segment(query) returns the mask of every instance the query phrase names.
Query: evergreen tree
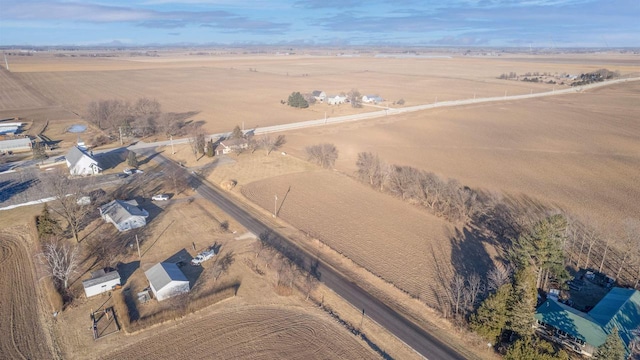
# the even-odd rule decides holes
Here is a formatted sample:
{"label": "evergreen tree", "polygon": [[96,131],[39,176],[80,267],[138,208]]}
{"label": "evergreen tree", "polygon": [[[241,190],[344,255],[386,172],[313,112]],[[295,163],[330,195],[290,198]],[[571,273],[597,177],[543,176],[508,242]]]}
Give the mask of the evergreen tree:
{"label": "evergreen tree", "polygon": [[212,140],[210,140],[207,144],[206,151],[206,155],[209,157],[213,157],[214,155],[214,145]]}
{"label": "evergreen tree", "polygon": [[537,302],[537,291],[535,285],[535,279],[533,274],[529,267],[525,267],[517,270],[514,276],[513,291],[509,302],[508,309],[510,316],[507,324],[509,329],[515,332],[521,337],[531,336],[535,332],[533,327],[535,320],[534,315]]}
{"label": "evergreen tree", "polygon": [[36,141],[33,145],[32,149],[33,155],[34,160],[43,160],[47,158],[45,145],[41,142],[40,141]]}
{"label": "evergreen tree", "polygon": [[44,203],[43,209],[41,213],[37,218],[37,225],[38,235],[40,239],[46,238],[46,237],[58,234],[62,231],[56,219],[54,219],[49,211],[47,203]]}
{"label": "evergreen tree", "polygon": [[232,131],[229,137],[229,139],[240,139],[244,137],[244,135],[240,127],[236,125],[236,126]]}
{"label": "evergreen tree", "polygon": [[298,108],[305,108],[309,107],[309,103],[306,101],[300,92],[293,92],[289,97],[287,103],[290,106]]}
{"label": "evergreen tree", "polygon": [[568,354],[564,351],[556,351],[551,344],[543,340],[537,340],[532,337],[528,336],[518,340],[509,347],[504,357],[505,360],[568,360]]}
{"label": "evergreen tree", "polygon": [[139,165],[137,160],[136,153],[132,151],[129,151],[128,155],[127,160],[128,165],[132,167],[137,168],[138,166]]}
{"label": "evergreen tree", "polygon": [[549,277],[552,276],[562,282],[569,279],[569,275],[564,265],[564,256],[563,245],[565,241],[565,232],[567,225],[567,220],[563,215],[557,214],[544,219],[536,224],[531,231],[526,232],[520,235],[514,244],[512,256],[516,259],[517,267],[531,265],[536,274],[536,279],[535,286],[538,288],[544,288]]}
{"label": "evergreen tree", "polygon": [[512,285],[508,283],[500,287],[497,292],[491,295],[481,304],[476,313],[471,318],[470,326],[472,330],[494,343],[497,343],[502,332],[506,327],[509,316],[508,303],[512,294]]}
{"label": "evergreen tree", "polygon": [[598,346],[597,350],[594,356],[594,359],[599,360],[625,360],[625,349],[624,344],[618,333],[618,330],[615,326],[607,337],[605,341],[602,345]]}

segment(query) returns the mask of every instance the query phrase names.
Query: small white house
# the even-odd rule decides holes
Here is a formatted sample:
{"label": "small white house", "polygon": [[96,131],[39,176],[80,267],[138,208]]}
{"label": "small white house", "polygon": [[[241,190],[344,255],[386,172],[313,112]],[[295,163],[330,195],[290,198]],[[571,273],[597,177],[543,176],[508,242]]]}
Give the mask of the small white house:
{"label": "small white house", "polygon": [[162,301],[171,297],[186,293],[190,291],[189,281],[175,263],[162,262],[155,265],[146,271],[145,274],[149,282],[152,292],[158,301]]}
{"label": "small white house", "polygon": [[222,140],[219,144],[218,148],[216,148],[215,153],[216,156],[223,154],[228,154],[236,150],[243,149],[247,149],[249,144],[247,140],[243,138],[232,139]]}
{"label": "small white house", "polygon": [[73,146],[69,151],[66,156],[66,162],[69,169],[71,175],[94,175],[99,173],[103,170],[99,165],[97,160],[90,154],[78,146]]}
{"label": "small white house", "polygon": [[113,224],[121,232],[141,227],[146,225],[146,218],[150,215],[147,211],[138,207],[137,201],[133,200],[123,201],[125,200],[114,200],[100,207],[99,210],[101,215],[104,220]]}
{"label": "small white house", "polygon": [[83,286],[86,296],[89,297],[113,290],[114,289],[121,284],[121,277],[117,271],[105,271],[105,269],[101,269],[92,273],[91,278],[86,280],[82,281]]}
{"label": "small white house", "polygon": [[362,98],[362,102],[367,103],[372,103],[376,104],[381,102],[385,100],[381,97],[377,95],[364,95]]}
{"label": "small white house", "polygon": [[345,103],[347,99],[346,96],[345,96],[335,95],[337,96],[333,96],[327,97],[327,104],[332,105],[336,105]]}
{"label": "small white house", "polygon": [[320,102],[324,102],[324,101],[326,98],[326,94],[324,91],[314,90],[311,95],[315,98],[316,101]]}

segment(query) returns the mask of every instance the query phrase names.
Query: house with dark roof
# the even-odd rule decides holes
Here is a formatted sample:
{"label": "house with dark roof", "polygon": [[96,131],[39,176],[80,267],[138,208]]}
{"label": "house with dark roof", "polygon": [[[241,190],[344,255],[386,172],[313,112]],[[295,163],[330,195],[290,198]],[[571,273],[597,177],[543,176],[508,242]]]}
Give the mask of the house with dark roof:
{"label": "house with dark roof", "polygon": [[141,227],[146,225],[146,218],[150,215],[147,211],[138,207],[137,201],[133,200],[114,200],[100,207],[99,208],[100,214],[104,220],[111,223],[120,231],[125,231]]}
{"label": "house with dark roof", "polygon": [[326,94],[324,91],[316,90],[314,90],[311,94],[311,96],[315,98],[316,101],[320,102],[324,102],[324,99],[325,101],[327,95]]}
{"label": "house with dark roof", "polygon": [[613,288],[596,306],[587,313],[582,312],[560,302],[555,298],[549,297],[537,310],[535,315],[538,325],[537,330],[539,334],[548,339],[561,344],[570,349],[581,354],[589,356],[594,354],[598,346],[604,343],[609,333],[616,327],[628,353],[640,330],[640,293],[634,289]]}
{"label": "house with dark roof", "polygon": [[114,289],[121,285],[121,278],[118,272],[114,270],[108,271],[110,269],[101,269],[97,271],[91,273],[91,278],[86,280],[82,281],[82,283],[86,296],[89,297],[113,290]]}
{"label": "house with dark roof", "polygon": [[89,153],[86,150],[82,149],[78,146],[73,146],[69,151],[66,156],[66,162],[69,169],[71,175],[94,175],[99,173],[103,170],[99,165],[97,160]]}
{"label": "house with dark roof", "polygon": [[162,262],[155,265],[146,271],[145,274],[149,282],[152,291],[158,302],[190,291],[189,281],[184,274],[175,263]]}

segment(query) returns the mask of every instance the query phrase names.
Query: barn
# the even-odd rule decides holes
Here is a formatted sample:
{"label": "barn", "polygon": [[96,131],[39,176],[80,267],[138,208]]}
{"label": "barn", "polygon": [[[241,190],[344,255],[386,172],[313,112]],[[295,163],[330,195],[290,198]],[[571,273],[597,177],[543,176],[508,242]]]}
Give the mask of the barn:
{"label": "barn", "polygon": [[82,283],[86,296],[89,297],[97,295],[106,292],[110,291],[121,285],[121,278],[118,272],[114,270],[109,272],[109,269],[102,269],[92,273],[91,278],[86,280],[82,281]]}
{"label": "barn", "polygon": [[158,302],[174,296],[189,292],[190,288],[188,279],[175,263],[162,262],[155,265],[146,271],[145,274],[150,284],[151,289]]}
{"label": "barn", "polygon": [[6,153],[17,152],[22,152],[31,151],[32,147],[32,142],[30,138],[24,137],[25,138],[20,138],[8,140],[4,140],[0,141],[0,154]]}

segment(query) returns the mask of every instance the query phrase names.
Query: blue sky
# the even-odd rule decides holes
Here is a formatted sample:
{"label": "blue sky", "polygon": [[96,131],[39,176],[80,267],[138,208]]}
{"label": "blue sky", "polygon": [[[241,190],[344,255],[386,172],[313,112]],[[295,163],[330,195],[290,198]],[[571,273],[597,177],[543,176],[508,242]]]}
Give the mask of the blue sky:
{"label": "blue sky", "polygon": [[559,47],[640,47],[640,0],[438,0],[291,0],[129,0],[64,1],[0,0],[0,45],[90,45],[116,43],[127,45],[166,44],[242,44],[311,45],[377,45],[508,46]]}

